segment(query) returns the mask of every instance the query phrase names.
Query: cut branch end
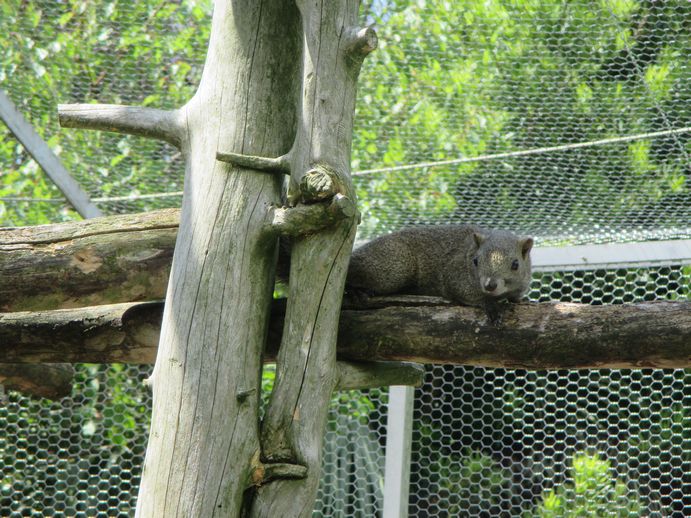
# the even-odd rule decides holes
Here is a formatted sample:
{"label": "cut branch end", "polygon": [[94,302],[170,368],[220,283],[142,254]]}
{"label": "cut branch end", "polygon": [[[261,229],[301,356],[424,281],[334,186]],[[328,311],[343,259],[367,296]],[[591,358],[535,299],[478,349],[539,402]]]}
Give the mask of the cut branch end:
{"label": "cut branch end", "polygon": [[346,50],[351,56],[363,58],[377,48],[378,44],[378,38],[376,32],[372,26],[361,28],[353,28],[350,32],[347,45]]}
{"label": "cut branch end", "polygon": [[424,379],[425,370],[423,366],[417,363],[405,362],[342,362],[337,362],[338,374],[337,390],[364,389],[395,385],[404,386],[421,386]]}
{"label": "cut branch end", "polygon": [[269,226],[272,232],[285,237],[298,237],[313,234],[331,226],[345,219],[354,218],[358,212],[352,200],[341,194],[336,194],[329,203],[300,204],[294,207],[273,207],[270,212],[270,221]]}

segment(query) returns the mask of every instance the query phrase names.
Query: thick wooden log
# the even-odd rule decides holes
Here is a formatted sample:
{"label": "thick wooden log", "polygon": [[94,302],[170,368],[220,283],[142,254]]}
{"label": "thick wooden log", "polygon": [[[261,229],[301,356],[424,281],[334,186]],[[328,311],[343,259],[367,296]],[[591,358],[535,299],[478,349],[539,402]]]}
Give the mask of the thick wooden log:
{"label": "thick wooden log", "polygon": [[[177,233],[179,210],[162,210],[148,213],[98,218],[76,222],[16,228],[0,228],[0,311],[44,310],[143,300],[156,300],[164,297]],[[6,387],[36,396],[58,398],[70,393],[72,366],[65,366],[62,370],[51,364],[43,366],[35,365],[14,365],[5,382]]]}
{"label": "thick wooden log", "polygon": [[5,389],[18,391],[31,396],[54,399],[65,397],[71,394],[74,369],[72,365],[63,363],[53,364],[0,363],[0,383]]}
{"label": "thick wooden log", "polygon": [[[15,228],[0,228],[0,311],[36,310],[162,298],[164,294],[177,230],[179,210],[165,210],[153,213],[118,216],[57,224]],[[32,396],[55,398],[63,397],[71,393],[72,366],[52,364],[43,365],[0,364],[0,381],[6,388],[19,391]]]}
{"label": "thick wooden log", "polygon": [[42,310],[160,299],[164,298],[178,228],[179,210],[168,209],[146,213],[98,218],[77,222],[17,228],[0,228],[0,311]]}
{"label": "thick wooden log", "polygon": [[[653,302],[622,305],[594,306],[569,303],[539,304],[517,304],[510,309],[499,326],[489,324],[482,310],[445,304],[418,297],[377,299],[372,307],[360,310],[348,309],[341,312],[338,340],[338,360],[371,361],[412,361],[422,363],[460,364],[493,367],[535,369],[634,368],[691,368],[691,302]],[[137,303],[56,311],[0,314],[0,356],[7,362],[113,362],[154,363],[163,303]],[[267,358],[273,357],[282,332],[283,304],[276,301],[270,325]]]}

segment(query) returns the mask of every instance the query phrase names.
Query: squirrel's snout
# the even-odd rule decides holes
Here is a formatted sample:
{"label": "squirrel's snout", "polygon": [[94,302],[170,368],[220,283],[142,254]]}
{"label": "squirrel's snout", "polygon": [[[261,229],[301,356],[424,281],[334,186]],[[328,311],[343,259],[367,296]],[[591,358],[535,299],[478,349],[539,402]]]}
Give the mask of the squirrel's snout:
{"label": "squirrel's snout", "polygon": [[507,286],[505,280],[501,278],[494,278],[490,277],[481,279],[481,284],[482,290],[485,294],[495,298],[501,297],[505,294],[507,290]]}

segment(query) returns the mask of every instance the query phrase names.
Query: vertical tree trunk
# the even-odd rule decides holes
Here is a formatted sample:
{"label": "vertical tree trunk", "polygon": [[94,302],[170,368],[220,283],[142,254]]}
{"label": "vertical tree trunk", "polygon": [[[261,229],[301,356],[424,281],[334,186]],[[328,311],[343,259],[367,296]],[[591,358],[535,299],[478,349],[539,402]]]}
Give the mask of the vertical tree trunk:
{"label": "vertical tree trunk", "polygon": [[300,48],[299,17],[293,3],[274,0],[243,2],[219,0],[215,6],[209,50],[200,86],[193,99],[179,112],[185,132],[181,146],[186,158],[185,190],[180,225],[165,306],[160,344],[152,381],[154,401],[151,430],[136,515],[155,518],[182,517],[238,516],[245,490],[251,485],[252,463],[260,451],[258,414],[262,348],[267,332],[268,312],[272,293],[276,238],[266,232],[266,217],[272,205],[281,203],[281,177],[216,161],[219,148],[250,155],[275,156],[285,153],[294,141]]}
{"label": "vertical tree trunk", "polygon": [[[59,106],[61,125],[110,130],[162,139],[180,148],[186,160],[185,193],[161,330],[160,344],[152,380],[154,399],[151,431],[139,495],[137,516],[153,518],[231,516],[246,512],[256,516],[310,516],[319,479],[321,446],[330,395],[336,383],[335,346],[343,287],[357,220],[350,174],[350,152],[357,76],[364,56],[377,45],[373,30],[357,28],[358,1],[305,0],[294,3],[281,0],[250,1],[218,0],[215,7],[208,53],[199,89],[189,103],[176,112],[107,105]],[[260,436],[258,409],[261,384],[262,347],[266,340],[277,236],[280,232],[294,237],[289,299],[275,387]],[[279,208],[283,173],[291,173],[290,208]],[[264,485],[258,492],[247,492],[248,487]]]}
{"label": "vertical tree trunk", "polygon": [[[263,453],[266,461],[294,461],[308,468],[307,480],[279,480],[258,489],[251,514],[257,517],[274,516],[311,517],[320,477],[322,443],[331,393],[336,382],[336,340],[343,289],[358,217],[354,213],[333,228],[298,241],[292,248],[289,297],[285,324],[278,360],[276,383],[262,428]],[[356,200],[350,177],[350,159],[357,78],[362,60],[377,45],[374,30],[357,27],[359,1],[306,0],[298,3],[301,11],[304,35],[302,112],[295,143],[290,155],[292,189],[299,185],[301,198],[319,197],[334,192]]]}

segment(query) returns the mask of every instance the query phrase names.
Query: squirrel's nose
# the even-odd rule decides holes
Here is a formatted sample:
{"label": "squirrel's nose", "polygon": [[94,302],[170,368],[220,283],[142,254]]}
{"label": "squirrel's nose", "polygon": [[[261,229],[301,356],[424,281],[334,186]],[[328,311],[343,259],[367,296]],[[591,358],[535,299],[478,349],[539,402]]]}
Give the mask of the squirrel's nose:
{"label": "squirrel's nose", "polygon": [[493,279],[488,279],[485,284],[484,289],[488,292],[492,292],[496,290],[497,286],[497,281]]}

